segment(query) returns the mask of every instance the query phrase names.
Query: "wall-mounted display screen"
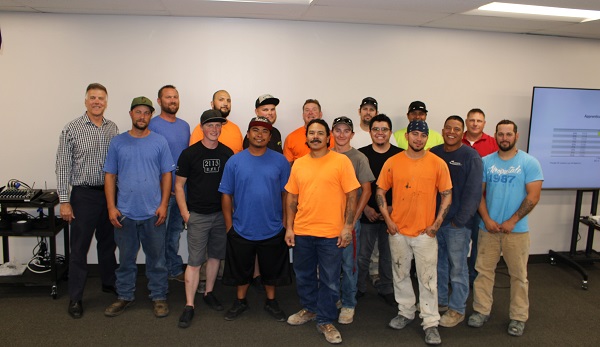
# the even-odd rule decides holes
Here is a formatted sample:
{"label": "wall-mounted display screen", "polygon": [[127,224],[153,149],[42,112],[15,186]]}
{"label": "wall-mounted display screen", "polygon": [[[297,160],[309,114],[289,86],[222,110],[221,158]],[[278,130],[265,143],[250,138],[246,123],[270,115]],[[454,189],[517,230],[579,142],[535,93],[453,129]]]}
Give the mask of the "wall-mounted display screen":
{"label": "wall-mounted display screen", "polygon": [[543,189],[600,189],[600,89],[590,89],[534,87],[533,92],[528,147],[528,153],[538,159],[542,167],[544,176]]}

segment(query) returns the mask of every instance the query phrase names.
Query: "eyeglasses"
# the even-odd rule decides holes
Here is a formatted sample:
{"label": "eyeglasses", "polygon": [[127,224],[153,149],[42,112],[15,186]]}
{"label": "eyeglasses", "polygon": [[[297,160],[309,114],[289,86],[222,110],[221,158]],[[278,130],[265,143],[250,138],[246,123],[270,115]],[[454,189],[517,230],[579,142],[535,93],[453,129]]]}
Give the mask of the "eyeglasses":
{"label": "eyeglasses", "polygon": [[392,129],[385,127],[374,127],[370,129],[372,130],[370,131],[376,132],[380,132],[380,131],[384,133],[386,133]]}

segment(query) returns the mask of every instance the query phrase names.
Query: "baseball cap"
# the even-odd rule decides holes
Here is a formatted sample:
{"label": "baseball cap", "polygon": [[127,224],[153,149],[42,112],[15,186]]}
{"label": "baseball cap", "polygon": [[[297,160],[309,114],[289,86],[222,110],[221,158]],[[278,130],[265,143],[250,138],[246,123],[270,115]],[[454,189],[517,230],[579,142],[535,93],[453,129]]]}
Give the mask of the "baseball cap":
{"label": "baseball cap", "polygon": [[415,120],[410,122],[407,128],[407,133],[409,133],[415,131],[419,131],[424,133],[428,135],[429,133],[429,128],[426,122],[421,120]]}
{"label": "baseball cap", "polygon": [[203,112],[200,118],[200,122],[202,126],[206,123],[211,122],[219,122],[223,123],[227,121],[226,120],[222,115],[220,111],[212,109],[210,109]]}
{"label": "baseball cap", "polygon": [[426,108],[426,104],[420,101],[414,101],[409,104],[408,112],[409,112],[417,110],[420,110],[426,113],[428,112]]}
{"label": "baseball cap", "polygon": [[352,131],[353,131],[353,123],[351,119],[345,116],[341,116],[334,119],[332,126],[332,131],[337,125],[341,124],[345,124],[349,126]]}
{"label": "baseball cap", "polygon": [[280,102],[278,98],[276,98],[269,94],[265,94],[258,97],[255,103],[255,108],[257,108],[260,106],[270,104],[277,106]]}
{"label": "baseball cap", "polygon": [[366,105],[373,105],[377,111],[378,107],[378,105],[377,100],[371,97],[365,97],[362,101],[359,107],[360,108],[361,108]]}
{"label": "baseball cap", "polygon": [[151,100],[143,96],[141,96],[134,98],[132,101],[130,110],[133,110],[136,106],[143,105],[147,106],[148,107],[154,112],[155,108],[154,110],[153,104]]}
{"label": "baseball cap", "polygon": [[253,118],[252,118],[248,126],[248,130],[250,130],[251,127],[256,126],[261,126],[267,128],[270,132],[273,128],[271,123],[267,118],[263,117],[255,117]]}

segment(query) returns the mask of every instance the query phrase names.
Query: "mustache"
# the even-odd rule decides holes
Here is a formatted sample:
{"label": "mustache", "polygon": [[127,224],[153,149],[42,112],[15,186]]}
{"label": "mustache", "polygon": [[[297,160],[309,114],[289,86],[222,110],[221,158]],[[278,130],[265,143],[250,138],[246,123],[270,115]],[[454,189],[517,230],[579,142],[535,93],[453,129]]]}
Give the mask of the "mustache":
{"label": "mustache", "polygon": [[321,143],[323,142],[319,139],[314,139],[309,142],[311,143]]}

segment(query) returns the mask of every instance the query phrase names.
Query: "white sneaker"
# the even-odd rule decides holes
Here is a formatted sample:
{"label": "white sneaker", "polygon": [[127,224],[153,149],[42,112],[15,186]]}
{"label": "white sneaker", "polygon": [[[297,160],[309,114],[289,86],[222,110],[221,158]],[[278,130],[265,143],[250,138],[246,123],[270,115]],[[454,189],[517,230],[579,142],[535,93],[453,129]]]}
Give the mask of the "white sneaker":
{"label": "white sneaker", "polygon": [[352,308],[342,307],[339,315],[338,322],[341,324],[351,324],[353,321],[353,317],[356,309]]}

